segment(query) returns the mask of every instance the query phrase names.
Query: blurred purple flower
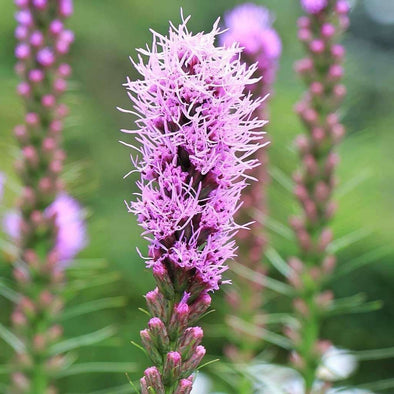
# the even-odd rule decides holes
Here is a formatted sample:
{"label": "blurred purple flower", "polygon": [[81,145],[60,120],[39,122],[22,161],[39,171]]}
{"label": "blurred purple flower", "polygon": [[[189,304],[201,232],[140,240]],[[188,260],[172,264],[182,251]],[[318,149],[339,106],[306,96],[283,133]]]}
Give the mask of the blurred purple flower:
{"label": "blurred purple flower", "polygon": [[[86,246],[87,242],[86,225],[82,208],[78,202],[73,198],[65,193],[60,193],[51,205],[46,209],[45,213],[47,217],[54,215],[56,216],[55,223],[56,221],[57,231],[55,247],[61,266],[63,266],[71,260]],[[5,232],[14,240],[18,240],[20,236],[21,216],[19,212],[15,211],[10,211],[5,216],[3,220],[3,227]]]}
{"label": "blurred purple flower", "polygon": [[314,14],[318,13],[324,9],[328,4],[328,0],[301,0],[301,4],[304,10],[309,13]]}
{"label": "blurred purple flower", "polygon": [[132,162],[142,177],[138,184],[141,192],[136,202],[130,203],[129,211],[138,215],[138,220],[146,234],[152,235],[148,266],[153,267],[169,263],[190,273],[208,290],[217,290],[221,281],[222,274],[227,268],[224,262],[235,254],[235,242],[231,239],[239,227],[232,218],[238,207],[241,190],[245,187],[245,171],[257,166],[257,161],[249,158],[260,146],[261,132],[255,132],[266,122],[251,118],[253,111],[261,104],[261,100],[253,101],[250,95],[243,95],[245,86],[257,82],[252,76],[257,67],[247,68],[241,65],[237,56],[241,51],[235,44],[228,48],[214,46],[215,37],[219,32],[216,22],[212,33],[192,35],[186,28],[187,19],[178,29],[172,27],[168,38],[155,32],[152,50],[138,50],[149,58],[145,65],[141,57],[134,65],[143,78],[135,81],[130,80],[125,84],[138,114],[137,131],[123,131],[137,134],[141,147],[136,147],[142,155]]}
{"label": "blurred purple flower", "polygon": [[281,41],[277,33],[272,26],[272,16],[266,8],[252,3],[246,3],[236,7],[224,16],[225,25],[228,30],[220,36],[220,41],[222,45],[231,46],[234,42],[238,42],[244,49],[245,54],[252,57],[254,61],[258,61],[260,67],[266,67],[265,63],[268,61],[275,61],[280,57],[281,51]]}

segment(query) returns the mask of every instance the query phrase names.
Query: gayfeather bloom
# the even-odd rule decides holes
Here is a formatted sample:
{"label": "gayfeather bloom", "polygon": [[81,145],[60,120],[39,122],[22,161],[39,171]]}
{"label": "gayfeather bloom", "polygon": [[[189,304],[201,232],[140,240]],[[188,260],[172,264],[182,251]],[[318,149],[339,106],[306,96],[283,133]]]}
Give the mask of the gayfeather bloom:
{"label": "gayfeather bloom", "polygon": [[[60,193],[51,205],[46,209],[45,214],[46,220],[54,216],[57,230],[55,244],[54,248],[57,254],[59,261],[59,266],[63,267],[71,260],[85,247],[87,242],[86,225],[82,208],[78,202],[73,198],[65,193]],[[20,238],[21,216],[17,211],[10,211],[5,216],[3,222],[4,229],[7,234],[16,241]]]}
{"label": "gayfeather bloom", "polygon": [[312,14],[316,14],[322,11],[328,4],[329,0],[301,0],[301,4],[304,10],[307,12]]}
{"label": "gayfeather bloom", "polygon": [[261,146],[261,132],[255,131],[264,125],[264,121],[253,118],[252,114],[260,104],[260,100],[254,101],[250,93],[245,94],[245,86],[256,83],[252,76],[257,67],[246,68],[239,59],[240,50],[236,43],[227,48],[214,46],[214,40],[219,31],[217,21],[210,33],[193,35],[186,28],[187,19],[176,29],[172,24],[168,37],[154,32],[152,49],[140,49],[138,62],[132,62],[142,78],[135,81],[128,79],[125,85],[136,112],[123,110],[137,115],[137,130],[122,130],[135,135],[140,145],[133,147],[141,154],[133,158],[133,165],[140,174],[138,199],[128,205],[129,212],[135,213],[146,237],[150,242],[148,267],[151,267],[158,287],[145,296],[151,317],[147,329],[140,332],[142,343],[155,366],[147,369],[140,382],[142,393],[158,392],[191,393],[193,379],[192,375],[205,355],[205,348],[200,345],[203,335],[201,328],[192,327],[210,306],[211,298],[207,292],[219,289],[223,272],[227,269],[226,260],[234,256],[236,243],[231,239],[240,226],[234,222],[233,216],[239,205],[240,194],[246,183],[246,172],[259,164],[251,157]]}
{"label": "gayfeather bloom", "polygon": [[242,58],[248,63],[252,63],[257,62],[258,66],[259,74],[263,76],[262,82],[269,85],[275,77],[276,62],[280,56],[282,47],[280,38],[275,30],[272,26],[273,18],[267,9],[252,3],[246,3],[236,7],[225,15],[224,21],[225,25],[228,30],[219,36],[221,44],[227,46],[231,46],[234,42],[238,42],[243,49]]}
{"label": "gayfeather bloom", "polygon": [[245,186],[244,173],[257,165],[256,161],[247,159],[260,147],[258,141],[262,134],[253,131],[263,126],[263,121],[251,119],[251,115],[260,103],[243,94],[244,86],[256,82],[251,76],[256,68],[247,69],[233,57],[241,52],[236,45],[226,48],[214,48],[214,39],[218,31],[216,24],[212,33],[191,35],[184,24],[171,30],[168,38],[155,33],[152,50],[138,50],[143,55],[149,56],[146,65],[142,59],[134,65],[144,79],[134,81],[129,80],[125,85],[135,96],[130,96],[139,115],[137,122],[137,139],[142,145],[138,149],[141,154],[133,163],[142,176],[138,184],[141,192],[137,200],[129,205],[129,211],[135,213],[146,234],[152,234],[149,266],[170,262],[177,267],[195,273],[196,277],[210,290],[218,289],[222,273],[226,270],[225,261],[234,255],[235,246],[231,239],[238,227],[232,218],[237,209],[241,191]]}

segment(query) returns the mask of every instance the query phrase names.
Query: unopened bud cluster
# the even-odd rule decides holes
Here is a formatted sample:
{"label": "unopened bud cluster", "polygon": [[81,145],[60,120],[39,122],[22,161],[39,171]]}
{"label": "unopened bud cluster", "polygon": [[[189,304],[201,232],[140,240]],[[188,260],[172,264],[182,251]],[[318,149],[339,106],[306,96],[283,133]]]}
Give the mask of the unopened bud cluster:
{"label": "unopened bud cluster", "polygon": [[[345,134],[345,130],[336,113],[346,93],[346,87],[342,84],[344,48],[338,42],[340,35],[348,25],[348,6],[345,0],[330,0],[314,1],[301,0],[302,5],[309,14],[300,18],[298,23],[299,29],[298,36],[308,56],[296,63],[296,70],[309,88],[302,100],[297,104],[295,109],[308,133],[298,136],[296,143],[302,164],[300,171],[294,175],[295,186],[294,193],[302,208],[302,216],[291,218],[290,223],[295,232],[300,249],[299,258],[292,258],[289,262],[291,269],[289,280],[296,290],[298,295],[294,301],[294,308],[300,322],[299,333],[290,328],[286,332],[293,341],[296,352],[293,360],[298,369],[302,371],[308,385],[312,384],[321,354],[319,344],[319,318],[330,305],[333,297],[330,291],[322,292],[324,281],[335,267],[335,258],[327,250],[333,236],[328,224],[335,211],[335,205],[331,198],[336,185],[335,170],[339,160],[335,148]],[[311,335],[300,335],[306,331],[315,333],[311,341]]]}
{"label": "unopened bud cluster", "polygon": [[49,350],[54,343],[58,341],[62,334],[62,328],[55,323],[57,317],[63,306],[62,295],[63,273],[59,266],[60,252],[55,244],[61,235],[56,212],[48,208],[63,188],[59,175],[62,171],[65,154],[60,145],[64,119],[69,109],[59,100],[67,87],[66,79],[71,74],[71,67],[63,61],[74,38],[73,33],[64,26],[65,20],[71,15],[73,8],[72,0],[14,0],[17,7],[15,16],[17,23],[15,34],[17,41],[15,56],[17,60],[15,69],[21,80],[16,90],[25,103],[26,112],[24,122],[15,127],[14,134],[20,146],[21,154],[15,165],[16,169],[22,180],[23,188],[18,204],[20,215],[17,219],[14,234],[10,234],[18,243],[20,254],[14,267],[14,276],[19,286],[21,297],[12,315],[15,332],[24,344],[24,351],[15,358],[15,372],[12,377],[12,393],[44,393],[55,392],[55,388],[51,386],[51,376],[63,365],[62,356],[51,356]]}

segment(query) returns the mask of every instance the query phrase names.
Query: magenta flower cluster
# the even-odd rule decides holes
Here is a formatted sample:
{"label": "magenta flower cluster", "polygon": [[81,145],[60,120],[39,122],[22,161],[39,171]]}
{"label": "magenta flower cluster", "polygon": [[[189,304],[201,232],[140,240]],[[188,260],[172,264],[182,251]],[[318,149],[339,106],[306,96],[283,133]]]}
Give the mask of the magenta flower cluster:
{"label": "magenta flower cluster", "polygon": [[329,0],[301,0],[301,4],[304,10],[309,13],[314,14],[321,12],[328,4]]}
{"label": "magenta flower cluster", "polygon": [[177,29],[172,28],[168,38],[155,33],[152,50],[138,50],[149,59],[145,64],[140,56],[139,62],[134,64],[144,79],[125,83],[139,118],[136,122],[139,130],[126,132],[135,133],[141,146],[136,148],[142,156],[135,158],[134,164],[141,177],[138,185],[141,191],[136,202],[129,204],[129,211],[138,215],[138,220],[151,241],[148,266],[153,267],[171,264],[181,269],[195,274],[195,280],[208,290],[217,290],[222,280],[222,274],[227,268],[225,261],[234,255],[235,247],[232,237],[239,227],[232,218],[237,209],[241,191],[245,186],[245,171],[257,165],[256,160],[249,158],[260,146],[261,132],[255,132],[265,123],[250,116],[261,102],[252,100],[251,96],[243,94],[245,86],[257,82],[252,77],[256,67],[247,68],[241,64],[237,57],[241,50],[234,44],[227,48],[216,48],[213,43],[219,31],[216,24],[211,33],[193,35],[187,31],[186,22]]}
{"label": "magenta flower cluster", "polygon": [[219,38],[222,45],[231,46],[234,42],[238,42],[243,49],[242,55],[243,59],[246,63],[258,63],[259,74],[262,76],[264,84],[269,84],[273,82],[275,75],[276,64],[281,54],[282,46],[280,38],[276,31],[272,25],[273,19],[269,11],[265,8],[252,3],[246,3],[236,7],[225,15],[224,21],[227,29]]}
{"label": "magenta flower cluster", "polygon": [[[45,210],[45,219],[49,220],[54,217],[57,231],[54,250],[55,250],[58,258],[60,267],[64,267],[85,247],[87,242],[86,225],[82,208],[78,202],[66,193],[61,192],[49,207]],[[20,238],[22,219],[20,213],[12,211],[6,214],[4,218],[3,225],[5,231],[16,243]]]}

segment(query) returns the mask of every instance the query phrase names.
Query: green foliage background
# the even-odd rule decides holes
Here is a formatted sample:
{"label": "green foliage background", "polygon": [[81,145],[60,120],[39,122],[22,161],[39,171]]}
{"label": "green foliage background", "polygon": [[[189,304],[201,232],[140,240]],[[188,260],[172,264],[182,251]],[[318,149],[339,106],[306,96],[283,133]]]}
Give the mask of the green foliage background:
{"label": "green foliage background", "polygon": [[[139,330],[143,328],[148,318],[136,309],[144,306],[143,294],[153,288],[153,280],[136,251],[137,245],[143,252],[145,247],[134,217],[126,212],[123,200],[130,200],[135,189],[135,175],[123,180],[122,176],[130,170],[129,151],[116,141],[123,138],[118,129],[132,127],[133,118],[117,111],[116,106],[131,107],[122,85],[126,76],[135,77],[127,57],[136,55],[135,49],[151,42],[150,28],[166,34],[169,20],[179,22],[179,8],[192,15],[190,25],[191,31],[209,30],[215,19],[238,2],[231,0],[75,0],[75,13],[69,24],[77,36],[70,59],[74,72],[66,99],[72,111],[65,128],[65,147],[68,153],[67,178],[72,193],[82,201],[90,213],[89,222],[90,245],[81,255],[86,258],[102,257],[109,261],[109,271],[117,273],[119,278],[115,285],[104,286],[88,294],[84,293],[78,301],[100,295],[125,295],[128,303],[123,307],[73,319],[66,326],[66,335],[80,335],[113,323],[118,329],[117,337],[98,347],[82,348],[79,354],[80,361],[135,361],[138,369],[129,376],[137,380],[148,363],[144,355],[129,343],[130,339],[139,340]],[[348,54],[346,68],[346,83],[349,93],[341,115],[349,133],[340,148],[341,162],[339,169],[340,185],[338,189],[339,209],[334,224],[335,238],[364,229],[370,234],[339,252],[339,264],[344,267],[347,262],[365,252],[382,247],[388,251],[371,264],[337,280],[334,284],[335,295],[341,297],[363,292],[369,300],[383,300],[383,308],[369,314],[354,314],[328,320],[323,328],[324,336],[331,339],[337,346],[353,349],[373,349],[393,346],[394,314],[393,286],[394,282],[393,248],[394,194],[394,110],[394,39],[382,40],[375,36],[373,26],[363,19],[361,2],[352,15],[352,26],[345,39]],[[276,16],[275,25],[283,39],[283,55],[272,101],[269,130],[272,140],[269,152],[274,171],[270,189],[270,207],[272,217],[285,224],[290,213],[296,212],[297,207],[285,185],[297,163],[292,140],[302,129],[292,109],[304,89],[292,70],[293,62],[303,55],[296,38],[296,19],[300,12],[298,0],[265,0],[256,2],[270,8]],[[17,152],[12,133],[13,126],[22,120],[23,113],[22,105],[15,93],[17,78],[14,73],[14,6],[12,0],[0,0],[0,170],[7,172],[10,185],[18,181],[12,171],[12,162]],[[61,393],[89,393],[127,383],[124,374],[102,374],[69,376],[61,381]],[[380,361],[363,362],[353,380],[354,384],[393,377],[394,363],[392,358]],[[293,244],[273,233],[271,241],[284,258],[295,251]],[[207,332],[206,344],[211,355],[219,355],[225,338]],[[218,293],[214,302],[218,310],[206,320],[207,324],[222,324],[220,309],[222,294]],[[14,196],[11,186],[6,190],[6,203],[11,206]],[[1,342],[0,360],[4,362],[9,352]],[[5,307],[0,313],[3,323],[7,319]]]}

